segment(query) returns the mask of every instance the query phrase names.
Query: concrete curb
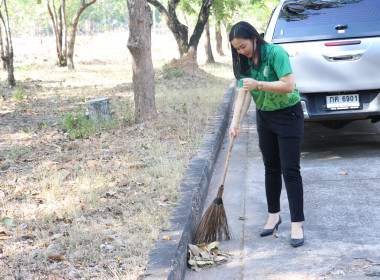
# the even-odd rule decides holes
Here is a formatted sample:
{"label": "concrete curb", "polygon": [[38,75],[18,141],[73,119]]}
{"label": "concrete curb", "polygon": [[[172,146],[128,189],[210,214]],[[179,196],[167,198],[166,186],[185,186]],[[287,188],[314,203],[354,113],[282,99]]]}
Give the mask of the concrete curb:
{"label": "concrete curb", "polygon": [[[187,245],[191,243],[203,211],[205,198],[206,198],[215,163],[228,125],[235,94],[236,84],[235,82],[231,84],[222,100],[221,108],[214,116],[214,125],[205,137],[205,142],[197,156],[192,159],[181,182],[181,198],[178,206],[174,208],[172,216],[171,227],[168,231],[161,232],[158,240],[150,254],[146,272],[143,278],[149,280],[164,279],[175,280],[184,278],[187,265]],[[170,240],[163,240],[164,235],[170,236]]]}

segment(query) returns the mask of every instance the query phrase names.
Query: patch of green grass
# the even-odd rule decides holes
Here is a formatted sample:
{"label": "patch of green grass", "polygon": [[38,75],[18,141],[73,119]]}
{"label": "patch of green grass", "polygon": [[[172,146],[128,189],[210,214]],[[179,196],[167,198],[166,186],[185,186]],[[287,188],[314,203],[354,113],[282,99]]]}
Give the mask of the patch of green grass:
{"label": "patch of green grass", "polygon": [[42,122],[38,122],[37,124],[40,128],[45,129],[47,129],[49,127],[47,123]]}
{"label": "patch of green grass", "polygon": [[128,99],[126,99],[119,97],[112,104],[112,105],[115,109],[115,113],[116,117],[119,117],[123,122],[128,123],[132,121],[134,112],[134,105],[132,101]]}
{"label": "patch of green grass", "polygon": [[3,171],[7,170],[10,166],[9,164],[3,164],[1,165],[0,166],[0,170]]}
{"label": "patch of green grass", "polygon": [[23,101],[24,99],[29,97],[30,95],[25,89],[23,85],[21,85],[17,87],[15,91],[12,95],[12,98],[16,101]]}
{"label": "patch of green grass", "polygon": [[163,66],[160,74],[163,78],[168,79],[172,79],[174,78],[183,76],[184,74],[185,73],[183,68],[177,66],[175,67],[172,66],[168,63]]}
{"label": "patch of green grass", "polygon": [[[87,117],[85,108],[81,104],[78,108],[76,112],[72,112],[63,117],[61,128],[66,131],[71,139],[81,138],[85,138],[97,132],[102,129],[110,131],[116,130],[125,125],[125,123],[130,123],[133,118],[133,105],[131,101],[118,98],[112,105],[115,110],[112,112],[112,116],[111,120],[107,121],[100,120],[96,123],[95,123]],[[87,102],[87,98],[84,97],[78,101]]]}
{"label": "patch of green grass", "polygon": [[30,71],[32,69],[33,65],[31,64],[29,65],[18,66],[14,67],[15,72],[16,71]]}
{"label": "patch of green grass", "polygon": [[186,115],[187,111],[187,104],[185,101],[184,103],[179,105],[175,105],[175,104],[170,107],[174,110],[174,111],[178,113],[181,112],[185,113]]}
{"label": "patch of green grass", "polygon": [[69,136],[72,140],[78,138],[84,138],[89,136],[93,134],[97,131],[97,128],[93,122],[87,118],[85,110],[80,106],[77,112],[72,113],[72,112],[68,113],[63,119],[63,122],[61,126],[63,130],[65,130],[69,135]]}

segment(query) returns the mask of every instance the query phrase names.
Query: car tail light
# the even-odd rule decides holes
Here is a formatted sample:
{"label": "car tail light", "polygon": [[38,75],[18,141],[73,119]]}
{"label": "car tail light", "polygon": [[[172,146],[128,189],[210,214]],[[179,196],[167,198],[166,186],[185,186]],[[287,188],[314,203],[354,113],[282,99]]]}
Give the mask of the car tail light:
{"label": "car tail light", "polygon": [[360,44],[361,42],[361,40],[357,40],[355,41],[351,41],[339,42],[335,42],[325,43],[325,46],[336,46],[349,45],[353,45]]}

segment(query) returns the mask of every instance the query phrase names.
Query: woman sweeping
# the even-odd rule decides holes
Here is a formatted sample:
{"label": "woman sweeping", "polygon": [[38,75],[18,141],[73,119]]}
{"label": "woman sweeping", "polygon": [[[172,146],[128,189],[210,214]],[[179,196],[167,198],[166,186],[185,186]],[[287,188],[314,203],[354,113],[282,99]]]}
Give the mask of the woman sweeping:
{"label": "woman sweeping", "polygon": [[[234,25],[230,31],[229,40],[231,44],[234,74],[239,83],[239,92],[230,129],[230,137],[238,137],[241,128],[235,129],[235,125],[239,122],[238,113],[243,103],[245,91],[250,91],[257,108],[257,129],[259,137],[259,146],[262,153],[265,169],[265,184],[267,203],[269,215],[267,223],[260,233],[261,237],[272,235],[282,222],[280,214],[280,198],[282,186],[282,175],[284,180],[287,191],[292,224],[290,243],[294,248],[304,245],[304,236],[302,224],[304,220],[303,205],[303,191],[302,178],[300,172],[300,157],[303,134],[303,112],[298,91],[295,86],[295,81],[288,55],[282,47],[268,43],[261,37],[253,26],[243,21]],[[243,116],[247,113],[251,98],[248,94],[243,110]]]}

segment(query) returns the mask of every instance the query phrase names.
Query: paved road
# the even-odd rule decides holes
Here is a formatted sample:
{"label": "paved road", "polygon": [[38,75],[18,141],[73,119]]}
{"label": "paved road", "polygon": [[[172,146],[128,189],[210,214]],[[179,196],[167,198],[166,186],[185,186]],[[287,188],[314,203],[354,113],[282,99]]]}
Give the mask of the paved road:
{"label": "paved road", "polygon": [[[221,248],[232,254],[231,260],[225,264],[195,272],[188,269],[185,280],[220,279],[289,280],[352,279],[359,280],[380,279],[380,125],[364,121],[354,122],[339,130],[332,130],[316,124],[306,124],[301,166],[305,193],[305,245],[299,248],[294,248],[289,245],[291,224],[285,188],[283,190],[281,201],[283,223],[279,226],[278,237],[259,237],[259,233],[267,218],[264,188],[264,173],[261,155],[258,145],[253,106],[249,115],[245,120],[243,127],[244,132],[235,142],[225,186],[224,201],[229,223],[234,233],[234,239],[222,242]],[[217,162],[210,188],[207,207],[215,196],[220,183],[228,146],[227,136]],[[247,220],[239,220],[239,216],[245,216]]]}

